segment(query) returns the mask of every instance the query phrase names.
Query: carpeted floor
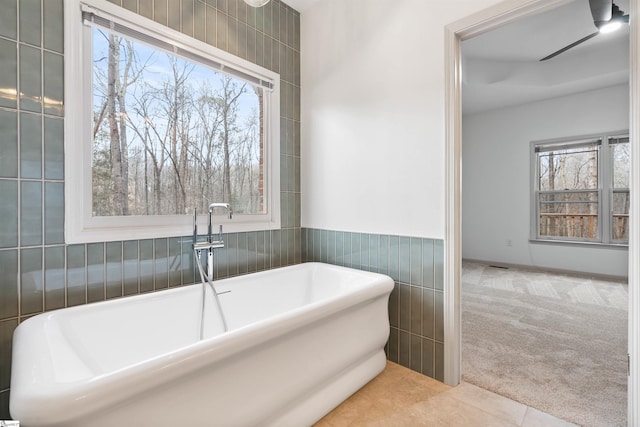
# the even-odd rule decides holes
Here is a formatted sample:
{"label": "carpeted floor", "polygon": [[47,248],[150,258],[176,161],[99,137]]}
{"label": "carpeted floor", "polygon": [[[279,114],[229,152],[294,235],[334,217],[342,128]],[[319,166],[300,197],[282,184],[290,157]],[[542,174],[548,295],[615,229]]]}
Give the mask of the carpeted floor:
{"label": "carpeted floor", "polygon": [[510,268],[502,269],[479,263],[465,261],[463,265],[462,284],[462,366],[463,380],[571,422],[587,427],[626,426],[627,388],[627,329],[628,293],[626,284],[593,279]]}

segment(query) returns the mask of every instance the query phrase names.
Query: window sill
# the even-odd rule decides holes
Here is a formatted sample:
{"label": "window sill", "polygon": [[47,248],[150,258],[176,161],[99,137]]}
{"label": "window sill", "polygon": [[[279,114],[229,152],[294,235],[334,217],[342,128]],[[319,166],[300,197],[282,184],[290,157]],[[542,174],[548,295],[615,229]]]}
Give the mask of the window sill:
{"label": "window sill", "polygon": [[534,244],[546,244],[566,246],[583,247],[588,247],[608,249],[613,249],[628,250],[628,243],[608,243],[596,242],[576,241],[566,240],[544,239],[529,239],[529,243]]}
{"label": "window sill", "polygon": [[[170,216],[169,222],[167,216],[159,217],[129,217],[126,225],[122,225],[122,217],[105,217],[95,218],[83,227],[78,224],[66,227],[66,240],[68,244],[103,242],[125,240],[136,240],[168,237],[193,236],[193,217],[186,215]],[[225,233],[245,232],[280,229],[280,222],[268,219],[264,216],[247,216],[238,216],[231,220],[223,216],[216,216],[213,221],[214,233],[218,233],[218,226],[222,225]],[[198,216],[198,234],[207,233],[207,216]]]}

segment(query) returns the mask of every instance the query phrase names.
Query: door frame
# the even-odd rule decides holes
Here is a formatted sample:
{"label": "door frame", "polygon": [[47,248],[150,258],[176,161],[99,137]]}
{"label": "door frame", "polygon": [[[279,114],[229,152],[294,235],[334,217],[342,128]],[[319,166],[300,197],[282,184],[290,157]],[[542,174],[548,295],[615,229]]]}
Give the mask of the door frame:
{"label": "door frame", "polygon": [[[450,385],[458,385],[461,379],[461,310],[460,305],[462,249],[461,163],[462,159],[461,109],[462,105],[461,93],[462,79],[461,42],[526,16],[544,11],[569,2],[569,0],[508,0],[445,26],[445,237],[444,270],[444,381]],[[636,21],[640,0],[630,0],[630,72],[629,76],[630,102],[629,132],[631,145],[631,193],[629,230],[629,269],[628,273],[629,293],[629,311],[628,344],[630,373],[628,379],[628,426],[640,424],[640,381],[638,356],[640,352],[640,289],[636,289],[640,282],[640,214],[640,188],[633,183],[640,183],[640,83],[639,79],[640,61],[640,35]]]}

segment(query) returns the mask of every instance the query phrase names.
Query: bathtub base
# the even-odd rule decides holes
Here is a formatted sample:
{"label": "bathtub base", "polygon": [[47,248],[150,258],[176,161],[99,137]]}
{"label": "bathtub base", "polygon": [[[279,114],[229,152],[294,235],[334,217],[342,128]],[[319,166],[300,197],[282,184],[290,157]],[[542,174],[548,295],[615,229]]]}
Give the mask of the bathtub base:
{"label": "bathtub base", "polygon": [[359,363],[351,366],[337,376],[331,379],[323,386],[313,391],[311,395],[303,397],[287,412],[276,419],[269,420],[265,425],[270,426],[296,425],[301,426],[309,426],[318,421],[382,372],[386,365],[386,356],[383,349],[364,359]]}

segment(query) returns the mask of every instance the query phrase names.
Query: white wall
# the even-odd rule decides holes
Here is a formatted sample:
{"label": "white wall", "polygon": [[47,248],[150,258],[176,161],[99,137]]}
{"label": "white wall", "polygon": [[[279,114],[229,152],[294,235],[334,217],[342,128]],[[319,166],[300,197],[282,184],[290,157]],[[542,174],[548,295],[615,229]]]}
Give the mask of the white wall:
{"label": "white wall", "polygon": [[[628,250],[529,243],[530,193],[530,141],[629,129],[629,87],[625,84],[604,89],[463,117],[462,183],[463,258],[621,276],[627,276]],[[507,240],[512,240],[512,247],[507,246]]]}
{"label": "white wall", "polygon": [[445,167],[444,114],[444,26],[496,3],[492,0],[322,0],[301,14],[301,60],[302,110],[301,159],[302,227],[438,238],[444,238],[445,211],[444,200]]}

